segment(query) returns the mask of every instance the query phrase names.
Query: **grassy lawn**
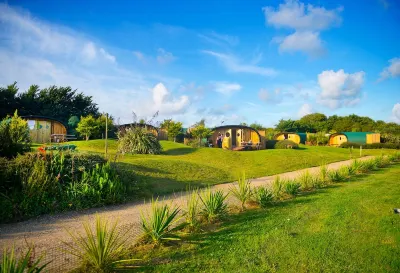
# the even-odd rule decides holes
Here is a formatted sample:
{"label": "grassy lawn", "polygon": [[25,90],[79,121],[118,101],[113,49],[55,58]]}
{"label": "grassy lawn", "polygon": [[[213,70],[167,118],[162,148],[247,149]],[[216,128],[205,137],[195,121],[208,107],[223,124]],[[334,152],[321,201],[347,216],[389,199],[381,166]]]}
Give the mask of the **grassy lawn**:
{"label": "grassy lawn", "polygon": [[266,210],[258,209],[231,216],[213,232],[194,235],[188,237],[176,246],[148,250],[138,256],[152,266],[144,268],[145,272],[400,272],[400,216],[393,213],[393,208],[400,207],[400,166],[395,166],[364,177],[356,177],[350,182],[342,183],[288,200]]}
{"label": "grassy lawn", "polygon": [[[219,149],[206,148],[196,149],[182,144],[165,141],[161,141],[164,151],[162,155],[125,155],[118,160],[121,167],[134,172],[140,182],[145,184],[149,194],[163,194],[188,188],[189,184],[193,186],[201,186],[234,181],[240,172],[245,171],[247,177],[260,177],[319,165],[332,162],[350,159],[350,154],[348,149],[328,147],[320,147],[302,146],[299,150],[284,149],[237,152]],[[92,140],[90,141],[78,141],[69,143],[77,145],[79,151],[86,151],[104,153],[104,140]],[[379,155],[383,152],[387,154],[394,151],[386,150],[364,150],[362,155]],[[110,140],[108,145],[110,154],[116,154],[117,144],[115,140]],[[359,155],[359,151],[355,149],[353,154],[354,158]]]}

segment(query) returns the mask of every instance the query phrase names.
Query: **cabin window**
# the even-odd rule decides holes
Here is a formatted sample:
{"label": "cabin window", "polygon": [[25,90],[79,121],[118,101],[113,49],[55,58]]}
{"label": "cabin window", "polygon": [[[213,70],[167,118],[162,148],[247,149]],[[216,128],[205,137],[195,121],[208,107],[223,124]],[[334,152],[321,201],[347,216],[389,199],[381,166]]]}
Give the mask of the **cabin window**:
{"label": "cabin window", "polygon": [[29,120],[27,121],[29,129],[32,130],[35,128],[35,120]]}
{"label": "cabin window", "polygon": [[341,141],[341,136],[340,139]]}
{"label": "cabin window", "polygon": [[237,133],[237,136],[240,137],[240,133]]}

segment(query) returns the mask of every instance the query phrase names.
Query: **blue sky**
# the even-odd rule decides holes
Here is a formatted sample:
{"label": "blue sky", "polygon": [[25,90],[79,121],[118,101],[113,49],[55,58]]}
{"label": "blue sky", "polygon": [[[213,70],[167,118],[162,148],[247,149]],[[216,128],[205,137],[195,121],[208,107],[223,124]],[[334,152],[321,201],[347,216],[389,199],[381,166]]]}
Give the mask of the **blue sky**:
{"label": "blue sky", "polygon": [[281,118],[298,118],[305,114],[319,112],[329,115],[345,115],[353,113],[387,121],[400,122],[400,3],[394,0],[324,1],[299,1],[295,0],[265,1],[81,1],[37,1],[11,1],[0,3],[0,84],[4,86],[17,80],[22,91],[33,83],[45,87],[51,85],[68,85],[94,97],[101,110],[112,114],[120,123],[132,121],[132,110],[140,118],[150,118],[156,111],[160,112],[158,119],[171,118],[183,121],[186,127],[205,117],[208,125],[230,124],[258,122],[271,127]]}

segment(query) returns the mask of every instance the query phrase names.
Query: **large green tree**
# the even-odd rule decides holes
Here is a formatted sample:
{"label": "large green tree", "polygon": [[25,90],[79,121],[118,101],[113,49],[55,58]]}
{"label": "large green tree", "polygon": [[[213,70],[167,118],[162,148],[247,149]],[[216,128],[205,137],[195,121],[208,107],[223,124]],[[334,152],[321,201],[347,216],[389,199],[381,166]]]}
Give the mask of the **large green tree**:
{"label": "large green tree", "polygon": [[81,117],[80,122],[79,122],[77,127],[76,130],[83,138],[84,136],[87,142],[91,136],[96,134],[98,132],[99,128],[98,121],[91,115],[89,115],[85,117]]}

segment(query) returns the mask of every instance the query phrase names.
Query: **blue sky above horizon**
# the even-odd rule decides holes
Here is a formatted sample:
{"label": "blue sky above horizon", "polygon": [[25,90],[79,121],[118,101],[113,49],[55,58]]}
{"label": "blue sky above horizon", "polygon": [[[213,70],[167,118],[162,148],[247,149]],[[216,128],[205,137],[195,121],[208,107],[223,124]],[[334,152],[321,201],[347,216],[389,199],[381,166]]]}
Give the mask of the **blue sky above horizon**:
{"label": "blue sky above horizon", "polygon": [[122,123],[132,121],[132,110],[141,118],[150,118],[156,111],[160,112],[158,119],[171,118],[183,121],[185,126],[189,126],[204,117],[208,125],[247,123],[257,122],[271,127],[281,118],[296,119],[308,113],[319,112],[329,115],[359,114],[382,120],[400,122],[400,2],[395,0],[335,1],[299,1],[295,0],[265,1],[124,1],[120,2],[98,1],[73,2],[64,0],[54,1],[19,1],[0,2],[0,85],[4,86],[17,80],[20,90],[26,90],[32,83],[44,87],[51,85],[70,86],[94,97],[101,111],[108,112]]}

